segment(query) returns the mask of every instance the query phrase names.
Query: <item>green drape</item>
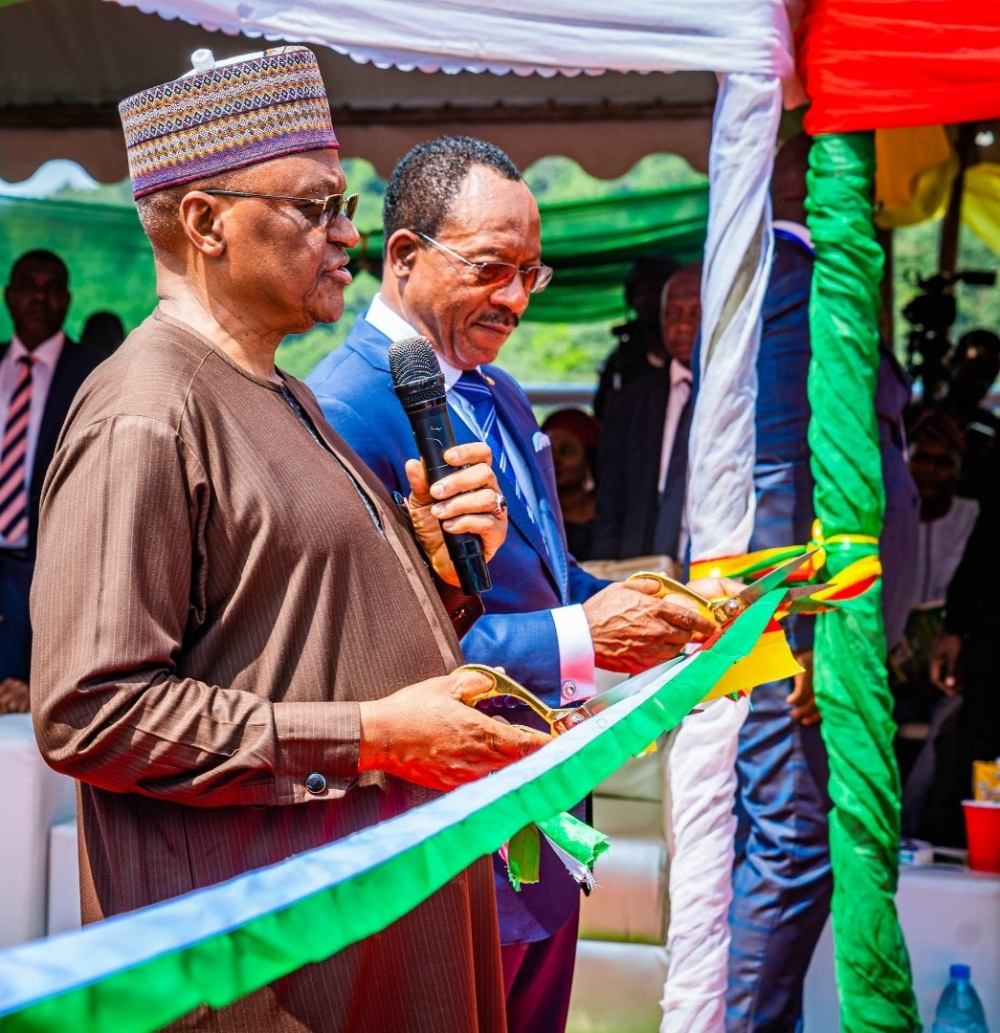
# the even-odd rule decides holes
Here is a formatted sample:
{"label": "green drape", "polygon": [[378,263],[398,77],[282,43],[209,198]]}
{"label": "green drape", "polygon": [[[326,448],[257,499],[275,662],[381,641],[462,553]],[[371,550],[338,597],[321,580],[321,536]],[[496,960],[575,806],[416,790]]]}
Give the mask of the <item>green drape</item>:
{"label": "green drape", "polygon": [[[708,210],[708,185],[696,184],[587,200],[542,204],[543,258],[557,271],[550,288],[533,298],[525,317],[526,321],[574,323],[621,318],[625,311],[622,284],[629,262],[638,255],[662,251],[683,262],[700,258],[706,230]],[[97,310],[113,310],[131,330],[150,312],[155,303],[155,281],[150,249],[133,208],[49,200],[39,201],[0,197],[0,275],[4,281],[14,259],[29,249],[44,248],[58,253],[69,266],[74,299],[66,329],[72,335],[78,334],[86,317]],[[353,265],[378,272],[381,260],[382,232],[365,233],[360,247],[352,252]],[[0,340],[11,332],[5,311],[0,311]]]}
{"label": "green drape", "polygon": [[[871,590],[818,618],[815,642],[815,685],[830,766],[830,844],[834,878],[833,919],[836,970],[843,1031],[909,1032],[920,1028],[907,953],[894,905],[898,874],[900,782],[892,747],[894,728],[884,662],[886,652],[881,607],[881,582]],[[807,390],[812,411],[809,435],[815,481],[815,510],[825,536],[856,534],[878,537],[882,530],[885,501],[874,401],[878,360],[877,316],[883,257],[872,226],[873,137],[868,133],[817,137],[811,149],[807,207],[808,222],[816,252],[810,311],[812,351]],[[872,546],[858,546],[828,554],[828,576],[834,575]]]}

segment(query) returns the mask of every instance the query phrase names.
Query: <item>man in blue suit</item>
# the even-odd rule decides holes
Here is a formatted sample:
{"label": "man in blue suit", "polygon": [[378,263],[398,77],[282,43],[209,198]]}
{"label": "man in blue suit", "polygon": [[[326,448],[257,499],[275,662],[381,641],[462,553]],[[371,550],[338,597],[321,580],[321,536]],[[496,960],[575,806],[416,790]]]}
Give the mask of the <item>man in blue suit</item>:
{"label": "man in blue suit", "polygon": [[[457,441],[487,440],[511,519],[506,543],[490,564],[493,588],[484,598],[486,613],[461,643],[467,660],[500,666],[552,706],[579,704],[594,693],[594,666],[633,674],[676,654],[693,631],[712,633],[711,624],[676,601],[652,599],[650,581],[611,586],[584,573],[567,552],[549,444],[517,382],[492,363],[528,305],[529,295],[545,287],[552,272],[541,263],[539,210],[516,168],[502,151],[481,141],[456,136],[419,145],[401,160],[388,183],[384,212],[384,269],[380,291],[343,346],[320,363],[307,380],[329,420],[392,492],[406,493],[405,461],[416,454],[412,432],[391,385],[387,353],[391,342],[421,334],[431,340],[441,364]],[[579,912],[579,889],[555,854],[543,845],[540,882],[513,893],[503,863],[495,862],[509,1028],[514,1033],[559,1033],[566,1024]],[[533,714],[516,706],[502,712],[511,721],[530,724]]]}

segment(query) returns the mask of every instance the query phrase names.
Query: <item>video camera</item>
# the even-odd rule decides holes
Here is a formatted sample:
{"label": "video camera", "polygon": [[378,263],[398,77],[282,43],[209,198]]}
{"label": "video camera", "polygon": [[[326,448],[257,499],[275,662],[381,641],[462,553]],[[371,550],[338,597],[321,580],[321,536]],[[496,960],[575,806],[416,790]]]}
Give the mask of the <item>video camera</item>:
{"label": "video camera", "polygon": [[938,398],[949,382],[949,373],[945,360],[951,346],[949,332],[957,316],[956,298],[947,289],[960,282],[975,286],[993,286],[996,282],[996,273],[992,271],[964,270],[953,273],[939,273],[926,279],[910,274],[909,281],[922,291],[907,304],[903,311],[904,318],[913,326],[909,334],[907,353],[907,367],[913,378],[923,380],[924,397],[930,399]]}

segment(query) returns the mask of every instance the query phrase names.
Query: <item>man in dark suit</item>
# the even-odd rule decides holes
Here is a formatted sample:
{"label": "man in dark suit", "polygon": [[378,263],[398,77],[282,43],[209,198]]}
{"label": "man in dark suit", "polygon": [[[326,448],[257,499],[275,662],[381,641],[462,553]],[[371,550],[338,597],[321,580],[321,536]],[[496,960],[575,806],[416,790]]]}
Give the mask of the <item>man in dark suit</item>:
{"label": "man in dark suit", "polygon": [[642,376],[609,397],[602,425],[598,459],[597,504],[593,552],[594,558],[621,559],[656,554],[682,560],[685,549],[683,521],[687,466],[687,445],[692,409],[691,359],[700,323],[701,262],[681,267],[664,285],[660,309],[661,333],[669,364]]}
{"label": "man in dark suit", "polygon": [[[493,587],[483,598],[486,613],[461,642],[466,660],[502,666],[551,706],[573,705],[594,694],[594,666],[633,674],[675,654],[693,631],[712,632],[708,622],[672,601],[651,599],[652,582],[609,586],[582,571],[567,551],[549,443],[516,381],[492,364],[529,303],[530,294],[544,287],[552,272],[542,264],[538,207],[515,166],[503,152],[484,142],[457,136],[419,145],[399,162],[388,184],[384,212],[385,259],[381,290],[342,347],[322,361],[307,380],[329,421],[389,488],[400,495],[406,492],[405,463],[416,454],[412,432],[392,388],[387,353],[390,343],[420,333],[432,341],[444,374],[457,442],[484,440],[492,447],[494,468],[511,518],[507,540],[490,565]],[[558,1033],[566,1025],[579,913],[579,889],[554,852],[543,845],[540,882],[513,893],[503,863],[495,863],[509,1029],[514,1033]],[[502,714],[514,723],[531,723],[533,714],[516,705]]]}
{"label": "man in dark suit", "polygon": [[679,263],[665,254],[650,254],[637,257],[630,267],[624,283],[625,303],[636,315],[632,319],[611,329],[618,342],[603,364],[593,402],[594,416],[601,422],[608,400],[635,380],[667,366],[669,358],[664,349],[661,328],[661,298],[666,281],[679,269]]}
{"label": "man in dark suit", "polygon": [[70,301],[67,266],[49,251],[32,251],[20,257],[12,267],[4,296],[14,329],[13,340],[0,346],[0,417],[4,422],[0,447],[0,712],[28,712],[29,702],[31,631],[28,608],[37,536],[40,493],[64,419],[78,388],[104,356],[67,339],[62,329]]}

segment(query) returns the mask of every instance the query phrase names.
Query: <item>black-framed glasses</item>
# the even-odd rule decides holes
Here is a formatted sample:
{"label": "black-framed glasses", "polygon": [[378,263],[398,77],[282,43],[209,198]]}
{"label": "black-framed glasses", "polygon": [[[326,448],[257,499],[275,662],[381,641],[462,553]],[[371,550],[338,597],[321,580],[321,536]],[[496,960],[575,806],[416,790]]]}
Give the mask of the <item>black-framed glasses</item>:
{"label": "black-framed glasses", "polygon": [[280,200],[294,203],[301,207],[312,207],[320,209],[316,225],[327,228],[342,212],[348,220],[353,220],[359,201],[360,194],[335,194],[320,198],[312,198],[290,195],[284,195],[216,189],[206,189],[201,192],[213,195]]}
{"label": "black-framed glasses", "polygon": [[519,275],[525,290],[529,294],[539,293],[547,287],[552,279],[553,269],[543,264],[524,267],[502,262],[472,262],[428,235],[415,230],[418,237],[476,271],[477,277],[477,285],[503,289]]}

